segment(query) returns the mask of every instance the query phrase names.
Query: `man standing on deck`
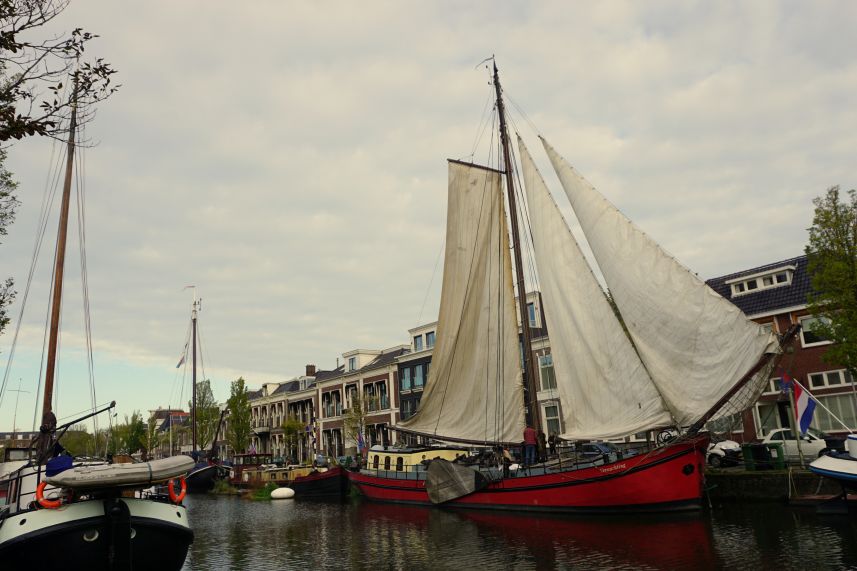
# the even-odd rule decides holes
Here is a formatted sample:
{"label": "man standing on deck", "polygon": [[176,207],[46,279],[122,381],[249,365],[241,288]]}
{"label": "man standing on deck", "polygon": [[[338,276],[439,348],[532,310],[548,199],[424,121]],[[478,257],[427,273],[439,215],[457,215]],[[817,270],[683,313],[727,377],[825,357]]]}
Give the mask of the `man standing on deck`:
{"label": "man standing on deck", "polygon": [[524,431],[525,457],[524,463],[527,465],[531,465],[535,463],[535,457],[537,442],[537,434],[534,428],[527,426]]}

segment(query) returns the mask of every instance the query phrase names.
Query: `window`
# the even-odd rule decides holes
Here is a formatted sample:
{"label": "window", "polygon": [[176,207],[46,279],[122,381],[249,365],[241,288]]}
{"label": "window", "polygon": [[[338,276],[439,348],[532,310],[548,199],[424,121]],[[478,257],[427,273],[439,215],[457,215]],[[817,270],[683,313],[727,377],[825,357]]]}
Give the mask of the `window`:
{"label": "window", "polygon": [[423,339],[422,335],[418,335],[414,337],[414,346],[415,352],[418,352],[423,350]]}
{"label": "window", "polygon": [[387,386],[385,382],[380,382],[382,383],[377,383],[377,392],[379,396],[380,409],[389,409],[389,401],[387,393]]}
{"label": "window", "polygon": [[389,456],[385,456],[384,463],[384,470],[390,470],[391,460]]}
{"label": "window", "polygon": [[[847,430],[833,416],[837,417],[845,424],[850,427],[857,425],[857,415],[855,412],[853,396],[849,394],[842,395],[820,396],[816,398],[823,406],[816,407],[815,414],[812,424],[819,429],[826,432],[833,431],[840,431]],[[825,407],[830,410],[830,414],[823,408]]]}
{"label": "window", "polygon": [[782,392],[788,393],[789,387],[783,388],[783,382],[780,377],[776,377],[770,379],[768,384],[764,391],[764,394],[774,394]]}
{"label": "window", "polygon": [[780,428],[777,405],[772,403],[773,404],[759,404],[756,406],[757,422],[759,429],[760,436],[764,437],[773,430]]}
{"label": "window", "polygon": [[527,306],[529,325],[532,329],[538,327],[538,323],[536,317],[536,311],[534,303],[528,303]]}
{"label": "window", "polygon": [[746,294],[754,291],[783,286],[791,284],[791,277],[795,269],[795,266],[788,266],[763,273],[730,280],[724,283],[731,286],[732,297]]}
{"label": "window", "polygon": [[356,362],[356,357],[349,357],[348,360],[348,367],[349,371],[353,371],[357,369]]}
{"label": "window", "polygon": [[402,375],[400,385],[402,391],[408,391],[412,389],[411,380],[411,367],[406,367],[402,369]]}
{"label": "window", "polygon": [[403,469],[403,456],[402,458],[401,456],[397,458],[396,463],[396,471],[402,471]]}
{"label": "window", "polygon": [[556,405],[549,405],[544,407],[543,411],[548,435],[555,434],[559,434],[561,431],[559,415],[559,407]]}
{"label": "window", "polygon": [[418,365],[414,366],[414,380],[413,384],[414,388],[420,388],[424,386],[423,365]]}
{"label": "window", "polygon": [[552,355],[539,356],[539,366],[541,381],[541,389],[544,390],[556,389],[557,388],[554,370],[552,360]]}
{"label": "window", "polygon": [[378,469],[379,465],[379,457],[376,453],[376,455],[374,455],[373,463],[373,467],[376,471]]}
{"label": "window", "polygon": [[801,327],[801,341],[803,347],[809,347],[832,343],[831,341],[818,333],[813,332],[813,328],[816,323],[829,324],[829,321],[823,318],[809,317],[804,317],[799,319]]}
{"label": "window", "polygon": [[853,383],[852,382],[851,374],[846,370],[839,370],[835,371],[832,371],[813,373],[809,375],[809,388],[816,388],[835,387]]}
{"label": "window", "polygon": [[430,332],[426,333],[426,344],[427,348],[432,348],[435,344],[435,332],[431,331],[433,332]]}

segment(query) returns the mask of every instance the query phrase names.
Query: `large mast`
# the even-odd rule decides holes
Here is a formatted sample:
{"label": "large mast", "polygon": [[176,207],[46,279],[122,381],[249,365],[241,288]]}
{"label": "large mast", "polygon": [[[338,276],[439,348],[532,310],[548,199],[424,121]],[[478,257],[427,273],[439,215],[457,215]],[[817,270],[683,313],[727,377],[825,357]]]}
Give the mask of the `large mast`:
{"label": "large mast", "polygon": [[527,302],[517,215],[514,180],[514,170],[511,156],[505,116],[505,111],[497,66],[495,61],[493,67],[493,76],[499,120],[499,124],[505,171],[508,202],[509,202],[512,240],[512,247],[514,254],[518,296],[518,305],[520,316],[522,334],[523,350],[524,402],[526,409],[526,421],[528,426],[541,430],[540,414],[538,414],[535,379],[536,379],[532,356],[532,347]]}
{"label": "large mast", "polygon": [[69,134],[67,142],[67,159],[60,213],[57,241],[51,314],[44,394],[43,401],[43,428],[56,422],[55,418],[51,420],[53,393],[55,374],[62,295],[71,186],[73,172],[77,121],[77,89],[76,82],[72,98],[72,111],[69,128]]}
{"label": "large mast", "polygon": [[194,299],[192,309],[192,408],[191,412],[192,434],[192,452],[196,452],[197,448],[197,426],[196,419],[197,397],[197,380],[196,376],[197,370],[197,322],[198,306],[199,302],[196,296],[196,288],[194,288]]}

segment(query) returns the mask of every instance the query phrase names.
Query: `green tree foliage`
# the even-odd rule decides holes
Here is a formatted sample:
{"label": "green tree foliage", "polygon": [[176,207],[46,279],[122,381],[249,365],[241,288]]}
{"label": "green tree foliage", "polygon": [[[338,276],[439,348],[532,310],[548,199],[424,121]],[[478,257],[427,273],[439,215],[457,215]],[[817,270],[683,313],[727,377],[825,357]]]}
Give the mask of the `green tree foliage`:
{"label": "green tree foliage", "polygon": [[154,457],[154,452],[159,446],[161,444],[162,436],[157,429],[157,418],[153,413],[150,417],[146,425],[146,430],[143,451],[143,460],[146,461]]}
{"label": "green tree foliage", "polygon": [[[14,220],[16,209],[19,203],[15,195],[17,184],[13,179],[11,174],[5,167],[7,154],[4,149],[0,149],[0,237],[7,235],[7,228]],[[9,322],[6,310],[14,298],[16,292],[13,290],[14,280],[10,277],[0,282],[0,334]]]}
{"label": "green tree foliage", "polygon": [[[205,380],[197,383],[196,421],[197,435],[197,445],[199,449],[209,449],[215,434],[220,415],[220,410],[212,391],[209,380]],[[193,404],[190,400],[188,404],[190,410],[193,410]]]}
{"label": "green tree foliage", "polygon": [[815,212],[812,226],[809,230],[809,242],[806,251],[813,292],[810,296],[808,309],[815,316],[821,318],[813,324],[812,333],[835,342],[827,348],[823,358],[826,362],[846,367],[853,375],[857,374],[857,190],[849,190],[847,199],[841,195],[839,187],[835,186],[828,189],[825,195],[814,199]]}
{"label": "green tree foliage", "polygon": [[116,454],[121,453],[134,454],[143,449],[146,439],[146,426],[139,411],[134,411],[130,418],[125,414],[125,423],[113,427],[109,445],[109,452]]}
{"label": "green tree foliage", "polygon": [[345,413],[343,417],[344,431],[346,437],[354,442],[358,442],[358,435],[363,434],[365,443],[365,428],[368,405],[361,396],[359,391],[354,391],[351,395],[351,406]]}
{"label": "green tree foliage", "polygon": [[297,457],[297,446],[300,439],[306,432],[306,428],[305,424],[293,415],[289,415],[284,421],[282,425],[285,443],[286,443],[289,456],[294,459]]}
{"label": "green tree foliage", "polygon": [[77,28],[68,33],[48,33],[43,29],[61,15],[69,5],[70,0],[0,0],[0,142],[35,135],[44,135],[62,138],[64,128],[62,119],[70,113],[70,96],[63,90],[71,84],[77,84],[77,98],[83,113],[82,122],[87,120],[86,114],[95,108],[93,104],[112,95],[118,87],[111,83],[111,77],[116,71],[100,57],[86,62],[83,54],[87,45],[98,36]]}
{"label": "green tree foliage", "polygon": [[72,456],[94,456],[96,453],[96,441],[93,435],[89,434],[85,424],[80,424],[72,427],[64,434],[60,443]]}
{"label": "green tree foliage", "polygon": [[246,451],[252,433],[251,422],[251,410],[247,388],[243,376],[231,383],[231,395],[227,402],[227,407],[229,412],[227,436],[227,442],[235,453],[241,453]]}

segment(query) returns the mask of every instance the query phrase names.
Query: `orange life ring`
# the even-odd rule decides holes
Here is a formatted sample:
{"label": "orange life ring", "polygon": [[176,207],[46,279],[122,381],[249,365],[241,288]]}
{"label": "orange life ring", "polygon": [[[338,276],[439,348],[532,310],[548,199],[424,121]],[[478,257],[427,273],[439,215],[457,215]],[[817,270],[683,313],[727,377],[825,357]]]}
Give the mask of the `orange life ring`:
{"label": "orange life ring", "polygon": [[175,480],[171,479],[168,484],[169,497],[173,503],[178,504],[183,500],[186,495],[187,489],[185,478],[181,477],[179,480],[180,484],[180,492],[176,495],[174,484]]}
{"label": "orange life ring", "polygon": [[47,481],[41,481],[38,485],[36,491],[36,497],[38,504],[44,508],[51,509],[55,509],[61,507],[62,503],[61,499],[50,500],[44,497],[44,490],[47,485]]}

